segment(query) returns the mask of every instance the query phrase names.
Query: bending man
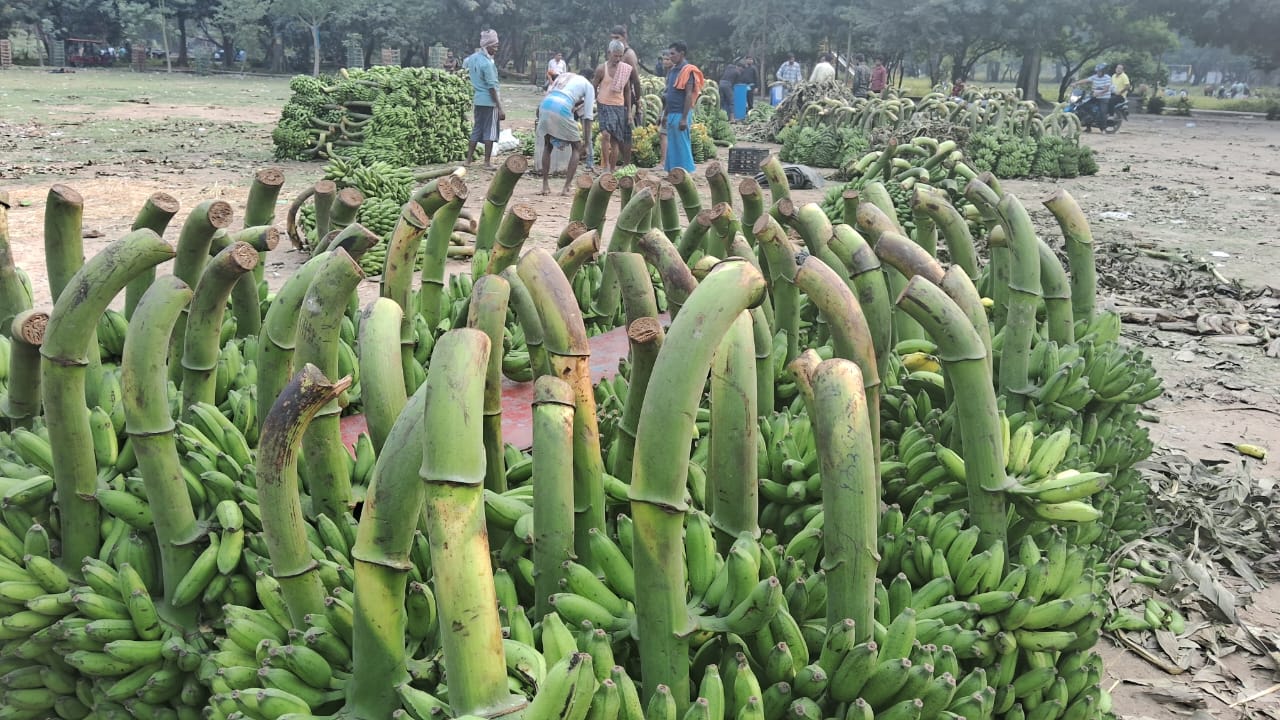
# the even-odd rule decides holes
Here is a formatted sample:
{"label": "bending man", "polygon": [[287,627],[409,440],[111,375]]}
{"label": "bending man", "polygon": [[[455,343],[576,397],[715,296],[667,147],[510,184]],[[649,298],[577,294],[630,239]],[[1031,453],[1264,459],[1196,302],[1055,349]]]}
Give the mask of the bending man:
{"label": "bending man", "polygon": [[541,196],[549,194],[549,178],[551,158],[554,149],[566,145],[572,147],[562,195],[568,195],[576,171],[583,138],[590,136],[595,104],[595,89],[586,77],[570,72],[557,76],[548,93],[539,106],[536,134],[542,143],[542,185]]}

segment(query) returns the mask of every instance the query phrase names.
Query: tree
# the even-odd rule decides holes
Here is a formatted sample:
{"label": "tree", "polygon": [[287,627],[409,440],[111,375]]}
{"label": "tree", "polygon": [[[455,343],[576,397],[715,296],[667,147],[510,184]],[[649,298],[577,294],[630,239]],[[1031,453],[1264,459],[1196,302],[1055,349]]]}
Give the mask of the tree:
{"label": "tree", "polygon": [[275,0],[271,9],[275,14],[294,18],[308,29],[311,36],[313,53],[312,74],[317,77],[320,73],[321,59],[321,28],[337,14],[342,6],[341,0]]}
{"label": "tree", "polygon": [[1108,53],[1121,50],[1132,53],[1146,53],[1157,54],[1176,46],[1177,38],[1168,28],[1163,18],[1136,14],[1131,7],[1106,0],[1093,0],[1086,16],[1087,21],[1078,25],[1063,26],[1046,48],[1063,64],[1066,71],[1059,85],[1058,102],[1064,101],[1072,79],[1080,79],[1081,69],[1102,58]]}
{"label": "tree", "polygon": [[1275,0],[1163,0],[1162,5],[1172,26],[1185,33],[1199,44],[1209,46],[1228,47],[1240,53],[1252,56],[1262,69],[1269,70],[1280,66],[1280,12],[1280,3]]}

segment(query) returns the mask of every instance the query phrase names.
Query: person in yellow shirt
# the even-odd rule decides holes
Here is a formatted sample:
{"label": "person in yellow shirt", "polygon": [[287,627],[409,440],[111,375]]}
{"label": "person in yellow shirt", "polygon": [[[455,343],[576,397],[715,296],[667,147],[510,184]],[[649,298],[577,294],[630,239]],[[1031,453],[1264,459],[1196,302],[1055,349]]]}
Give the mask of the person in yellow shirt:
{"label": "person in yellow shirt", "polygon": [[1115,72],[1112,76],[1112,91],[1114,95],[1127,96],[1127,95],[1132,86],[1129,78],[1125,72],[1124,64],[1117,64]]}

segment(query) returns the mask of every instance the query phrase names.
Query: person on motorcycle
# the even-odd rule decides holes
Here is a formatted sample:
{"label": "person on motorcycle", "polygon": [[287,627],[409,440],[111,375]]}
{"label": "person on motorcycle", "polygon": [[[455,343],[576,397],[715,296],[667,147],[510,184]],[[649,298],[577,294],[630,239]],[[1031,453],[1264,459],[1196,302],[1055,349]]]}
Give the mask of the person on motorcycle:
{"label": "person on motorcycle", "polygon": [[1095,66],[1095,73],[1091,76],[1073,84],[1078,86],[1091,85],[1091,96],[1081,108],[1092,115],[1094,120],[1085,122],[1086,130],[1090,130],[1091,124],[1100,128],[1105,128],[1107,115],[1112,95],[1112,78],[1105,73],[1107,67],[1107,63],[1100,63]]}

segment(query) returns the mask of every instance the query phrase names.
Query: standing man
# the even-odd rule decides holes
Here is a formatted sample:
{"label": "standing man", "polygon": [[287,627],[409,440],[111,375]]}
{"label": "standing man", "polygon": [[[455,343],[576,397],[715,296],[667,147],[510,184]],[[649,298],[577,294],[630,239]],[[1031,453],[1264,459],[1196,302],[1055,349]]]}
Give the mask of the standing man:
{"label": "standing man", "polygon": [[[630,47],[628,29],[623,25],[616,25],[610,32],[610,41],[618,41],[623,44],[624,50],[622,61],[633,68],[629,81],[634,112],[633,120],[635,127],[641,125],[643,120],[640,101],[642,92],[639,75],[640,64],[636,52]],[[620,146],[618,162],[622,165],[631,164],[632,148],[630,138]]]}
{"label": "standing man", "polygon": [[548,62],[546,73],[546,78],[545,89],[549,89],[556,77],[568,71],[567,65],[564,60],[562,52],[557,51]]}
{"label": "standing man", "polygon": [[871,71],[865,64],[865,58],[862,54],[855,55],[855,65],[852,72],[853,80],[853,94],[855,98],[867,98],[870,89]]}
{"label": "standing man", "polygon": [[499,40],[496,31],[489,29],[481,32],[480,48],[466,58],[463,64],[468,73],[475,92],[473,128],[470,137],[466,161],[468,165],[473,162],[477,144],[483,142],[485,168],[492,170],[492,148],[500,133],[500,122],[506,118],[498,93],[499,78],[493,58],[499,47]]}
{"label": "standing man", "polygon": [[776,78],[785,85],[788,90],[793,86],[803,80],[803,74],[801,65],[796,61],[796,57],[794,53],[787,54],[787,61],[780,66],[776,73]]}
{"label": "standing man", "polygon": [[459,61],[452,50],[448,50],[442,65],[443,69],[447,72],[456,72],[459,68]]}
{"label": "standing man", "polygon": [[549,194],[549,177],[551,158],[554,148],[567,144],[572,147],[564,186],[560,195],[568,195],[576,172],[579,155],[584,138],[589,138],[593,119],[596,98],[594,85],[586,78],[571,72],[566,72],[557,77],[539,107],[536,134],[543,146],[541,171],[542,185],[541,195]]}
{"label": "standing man", "polygon": [[733,103],[734,85],[739,81],[739,68],[734,62],[727,62],[718,82],[718,88],[722,110],[726,113],[730,121],[735,120]]}
{"label": "standing man", "polygon": [[830,53],[824,53],[815,65],[810,74],[809,82],[826,82],[833,81],[836,75],[834,66],[832,64],[832,57]]}
{"label": "standing man", "polygon": [[759,85],[759,78],[758,69],[755,64],[752,56],[748,55],[743,59],[743,63],[739,70],[737,82],[740,84],[745,84],[749,86],[746,101],[746,109],[749,111],[753,108],[756,91]]}
{"label": "standing man", "polygon": [[678,166],[689,172],[694,172],[696,168],[692,152],[690,128],[692,121],[692,111],[704,81],[701,70],[686,61],[687,46],[682,41],[672,42],[668,49],[672,66],[667,75],[666,88],[664,95],[665,103],[667,135],[667,151],[664,158],[664,169],[669,172]]}
{"label": "standing man", "polygon": [[870,92],[877,95],[881,95],[887,87],[888,77],[887,69],[882,58],[876,58],[874,67],[872,70],[870,84]]}
{"label": "standing man", "polygon": [[597,68],[592,82],[599,107],[599,124],[601,135],[602,162],[606,171],[612,173],[617,169],[621,155],[620,150],[623,145],[630,145],[632,137],[631,112],[634,102],[631,90],[630,77],[635,71],[634,67],[622,61],[625,49],[621,41],[613,40],[608,45],[608,60]]}

